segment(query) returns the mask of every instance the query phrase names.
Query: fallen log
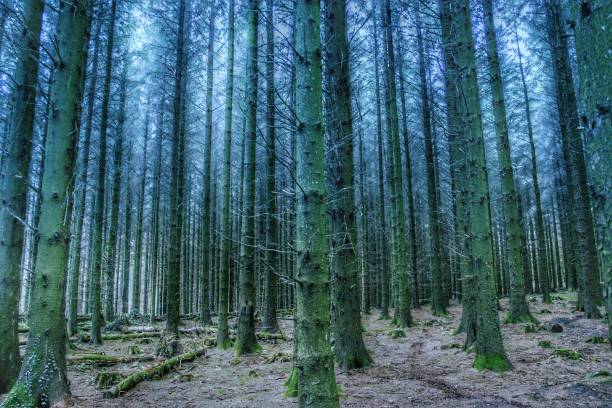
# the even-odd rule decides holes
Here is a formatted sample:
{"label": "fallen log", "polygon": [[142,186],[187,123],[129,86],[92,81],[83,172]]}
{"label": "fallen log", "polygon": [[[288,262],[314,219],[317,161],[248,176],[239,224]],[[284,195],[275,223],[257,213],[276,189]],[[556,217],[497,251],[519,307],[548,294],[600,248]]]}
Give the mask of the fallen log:
{"label": "fallen log", "polygon": [[185,362],[192,361],[198,357],[202,356],[205,352],[207,348],[205,347],[197,350],[182,354],[164,361],[151,367],[145,369],[132,374],[107,391],[103,393],[104,398],[114,398],[131,389],[141,382],[148,380],[160,378],[171,370],[176,366]]}
{"label": "fallen log", "polygon": [[[136,333],[116,334],[112,334],[102,335],[102,341],[107,341],[128,340],[144,338],[160,337],[162,332],[145,332],[143,333]],[[83,343],[87,343],[90,339],[90,335],[84,334],[73,339],[75,340],[79,340]]]}
{"label": "fallen log", "polygon": [[84,354],[82,355],[77,355],[67,356],[66,361],[68,365],[85,364],[90,364],[100,366],[110,366],[122,363],[154,361],[155,357],[151,355],[145,356],[139,356],[121,357],[98,354]]}

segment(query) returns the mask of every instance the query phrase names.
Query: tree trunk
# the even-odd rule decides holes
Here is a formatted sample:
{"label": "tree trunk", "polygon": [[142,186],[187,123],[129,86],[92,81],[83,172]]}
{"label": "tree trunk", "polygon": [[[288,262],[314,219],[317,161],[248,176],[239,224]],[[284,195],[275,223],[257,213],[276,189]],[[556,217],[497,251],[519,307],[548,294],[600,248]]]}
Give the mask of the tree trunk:
{"label": "tree trunk", "polygon": [[466,192],[462,198],[463,202],[466,236],[467,269],[474,274],[476,289],[475,297],[476,327],[476,358],[473,366],[479,369],[491,369],[497,371],[503,371],[511,367],[504,350],[498,318],[495,291],[493,286],[492,253],[488,188],[478,84],[476,73],[476,60],[473,42],[469,0],[458,0],[451,3],[451,14],[453,18],[453,28],[457,36],[456,61],[462,75],[457,81],[458,93],[464,96],[459,100],[458,110],[464,121],[463,136],[458,140],[465,155],[466,171],[464,183]]}
{"label": "tree trunk", "polygon": [[330,272],[333,282],[331,287],[332,301],[332,338],[336,362],[344,370],[369,366],[372,361],[363,343],[358,285],[358,264],[356,254],[356,233],[355,204],[356,192],[354,184],[353,134],[349,65],[349,48],[346,27],[346,12],[344,0],[327,0],[325,11],[325,73],[328,98],[327,121],[326,125],[330,147],[328,154],[327,176],[330,187],[327,209],[329,215],[330,251]]}
{"label": "tree trunk", "polygon": [[[497,141],[497,151],[500,170],[501,189],[504,227],[500,242],[508,256],[501,259],[507,259],[510,278],[510,309],[506,320],[511,323],[535,321],[531,315],[525,299],[524,273],[523,269],[521,247],[524,236],[517,204],[518,198],[515,187],[514,174],[511,158],[511,150],[508,133],[508,127],[506,115],[506,105],[498,51],[496,30],[493,12],[493,0],[482,0],[484,14],[487,49],[488,70],[489,74],[493,105],[493,111]],[[548,285],[547,280],[544,285],[544,302],[550,301]],[[534,186],[536,190],[536,197],[539,198],[539,190],[536,179]]]}
{"label": "tree trunk", "polygon": [[308,0],[297,0],[295,8],[295,50],[298,54],[296,60],[296,112],[297,118],[296,147],[296,239],[295,246],[297,253],[296,282],[296,294],[297,306],[295,319],[295,337],[296,345],[294,377],[297,382],[299,405],[303,407],[339,407],[338,390],[335,380],[333,356],[329,341],[330,304],[328,291],[330,278],[328,268],[325,205],[324,150],[322,106],[321,50],[320,35],[320,3]]}
{"label": "tree trunk", "polygon": [[220,226],[220,252],[218,274],[218,313],[219,319],[217,335],[217,347],[223,349],[229,348],[230,344],[228,321],[229,307],[228,291],[229,287],[229,261],[230,243],[228,239],[230,223],[230,205],[231,171],[232,125],[234,76],[234,53],[235,31],[234,23],[235,19],[235,0],[229,0],[228,21],[228,43],[226,87],[225,126],[223,148],[223,163],[222,192]]}
{"label": "tree trunk", "polygon": [[2,199],[0,211],[0,291],[0,333],[3,333],[0,342],[0,393],[6,392],[13,384],[19,372],[20,362],[18,339],[18,311],[20,280],[20,266],[24,237],[24,230],[27,226],[22,224],[26,217],[29,166],[32,153],[32,142],[34,125],[36,93],[39,67],[39,48],[44,2],[40,0],[25,0],[23,6],[23,27],[15,41],[18,53],[13,80],[15,85],[11,99],[11,111],[9,119],[9,131],[6,142],[6,154],[2,153],[3,158],[0,173],[0,195]]}
{"label": "tree trunk", "polygon": [[65,353],[66,349],[66,325],[64,316],[66,268],[67,264],[69,227],[65,221],[69,202],[70,184],[73,174],[75,144],[74,139],[78,128],[89,27],[90,1],[67,1],[61,0],[57,37],[57,48],[63,64],[59,64],[59,55],[55,55],[56,64],[51,94],[52,114],[48,123],[48,136],[45,147],[46,151],[41,196],[42,202],[39,228],[40,240],[36,264],[29,323],[30,328],[24,361],[17,381],[4,401],[4,406],[26,406],[55,405],[66,399],[69,393],[66,371]]}

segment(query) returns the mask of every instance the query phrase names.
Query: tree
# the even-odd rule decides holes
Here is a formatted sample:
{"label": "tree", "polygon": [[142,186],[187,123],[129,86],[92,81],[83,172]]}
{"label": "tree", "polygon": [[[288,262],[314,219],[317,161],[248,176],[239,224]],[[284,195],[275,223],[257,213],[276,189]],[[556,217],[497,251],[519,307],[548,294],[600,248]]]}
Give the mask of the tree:
{"label": "tree", "polygon": [[265,271],[265,280],[266,288],[263,319],[263,328],[269,332],[278,332],[279,328],[276,312],[277,306],[277,277],[279,245],[277,241],[278,227],[278,219],[276,199],[276,126],[275,118],[276,110],[275,104],[274,43],[274,0],[266,0],[266,36],[267,40],[266,49],[266,135],[267,161],[267,201]]}
{"label": "tree", "polygon": [[419,62],[420,94],[422,107],[423,133],[424,140],[427,180],[427,189],[429,209],[429,228],[431,237],[432,267],[432,310],[435,315],[446,315],[446,303],[442,271],[441,254],[441,239],[438,200],[438,188],[436,182],[436,173],[433,144],[432,121],[430,108],[429,93],[427,83],[425,52],[423,42],[422,25],[419,11],[417,11],[417,38]]}
{"label": "tree", "polygon": [[475,343],[476,355],[474,366],[479,369],[489,369],[497,371],[503,371],[511,367],[510,363],[505,353],[499,325],[495,292],[493,283],[491,233],[489,209],[489,203],[479,91],[476,73],[476,61],[472,33],[472,26],[469,0],[453,0],[451,4],[452,28],[455,32],[457,44],[454,54],[461,75],[457,79],[457,91],[463,97],[458,99],[458,110],[463,119],[463,134],[458,141],[465,155],[465,177],[462,181],[465,191],[462,195],[466,236],[467,269],[474,272],[476,286],[475,301],[476,323],[476,339]]}
{"label": "tree", "polygon": [[[610,98],[612,83],[609,78],[611,67],[611,61],[607,50],[611,48],[611,37],[606,30],[606,22],[612,11],[612,3],[604,0],[581,1],[579,14],[576,9],[575,35],[579,85],[580,119],[584,139],[589,141],[590,152],[600,148],[605,152],[601,157],[610,157],[609,136],[612,132],[612,110]],[[612,233],[608,221],[612,212],[610,200],[606,200],[605,192],[609,190],[608,174],[612,173],[610,160],[602,159],[594,161],[591,157],[592,175],[591,181],[598,193],[593,204],[595,214],[599,215],[601,228],[600,237],[602,265],[607,293],[607,314],[609,326],[609,335],[612,339],[612,270],[611,241]]]}
{"label": "tree", "polygon": [[171,333],[177,335],[179,331],[180,283],[180,274],[182,258],[182,241],[184,237],[183,231],[184,225],[183,220],[185,140],[184,127],[182,126],[184,101],[185,47],[186,0],[180,0],[178,12],[178,28],[177,32],[175,76],[173,100],[172,133],[172,149],[170,215],[170,229],[168,262],[166,281],[166,300],[167,304],[166,317],[166,330]]}
{"label": "tree", "polygon": [[407,260],[408,248],[405,231],[406,223],[403,202],[403,193],[398,113],[397,104],[396,77],[395,60],[390,0],[384,0],[382,17],[384,30],[385,44],[386,102],[385,100],[387,120],[387,132],[390,151],[389,164],[390,182],[391,186],[392,242],[391,255],[392,259],[393,273],[398,282],[397,289],[398,294],[396,308],[397,322],[400,327],[408,327],[412,325],[412,317],[410,312],[411,296],[408,278],[408,269]]}
{"label": "tree", "polygon": [[70,218],[65,216],[70,193],[70,183],[73,173],[75,145],[74,140],[78,128],[84,75],[84,67],[89,26],[90,2],[77,0],[69,1],[61,0],[57,34],[57,52],[54,56],[55,72],[50,95],[53,114],[49,119],[41,197],[42,201],[39,229],[40,243],[38,247],[29,323],[29,332],[25,355],[18,379],[3,403],[3,407],[55,405],[65,400],[69,393],[66,371],[65,353],[66,349],[66,325],[64,315],[64,307],[69,228],[65,220]]}
{"label": "tree", "polygon": [[[508,126],[506,116],[506,106],[503,83],[501,72],[493,8],[493,0],[483,0],[482,4],[485,17],[485,28],[487,48],[487,56],[495,124],[495,130],[497,137],[497,151],[500,169],[501,188],[504,225],[505,245],[510,273],[510,310],[507,317],[507,321],[513,323],[529,321],[535,321],[531,315],[525,299],[525,288],[522,258],[522,244],[525,239],[518,207],[518,196],[515,189],[514,172],[510,153],[511,149],[508,134]],[[534,188],[536,192],[536,206],[539,211],[541,224],[542,218],[539,186],[535,177]],[[544,279],[542,285],[544,302],[550,302],[548,279]],[[547,272],[544,264],[545,256],[540,252],[540,269],[547,278]],[[543,235],[543,223],[540,231]],[[543,240],[540,245],[543,250]],[[542,235],[537,236],[543,239]],[[535,167],[535,157],[533,164]]]}
{"label": "tree", "polygon": [[296,238],[297,263],[295,273],[296,289],[295,338],[296,344],[295,367],[299,402],[299,406],[339,407],[338,390],[335,381],[333,354],[328,340],[329,334],[330,309],[328,287],[330,281],[327,254],[325,203],[324,150],[323,130],[320,25],[320,3],[308,0],[298,0],[295,5],[296,105],[295,113],[297,122],[296,143]]}
{"label": "tree", "polygon": [[107,164],[107,137],[109,125],[110,91],[112,77],[114,36],[117,6],[117,0],[112,0],[111,5],[106,52],[105,71],[102,100],[98,155],[97,199],[94,219],[95,227],[94,262],[92,273],[91,294],[91,304],[92,320],[90,340],[91,344],[102,344],[101,330],[102,326],[101,291],[101,279],[103,266],[105,262],[103,248],[104,237],[106,188]]}
{"label": "tree", "polygon": [[206,95],[206,118],[205,141],[204,179],[202,230],[202,242],[203,246],[202,263],[202,274],[200,286],[200,320],[204,325],[211,324],[211,319],[208,300],[209,286],[209,276],[210,252],[211,248],[210,241],[210,209],[211,205],[210,188],[212,182],[211,171],[212,139],[212,115],[213,111],[212,102],[213,97],[214,51],[216,6],[212,1],[210,7],[208,39],[207,64]]}
{"label": "tree", "polygon": [[355,198],[357,193],[354,184],[353,141],[353,132],[349,64],[349,49],[346,28],[346,8],[344,0],[328,0],[325,7],[325,74],[329,96],[326,122],[330,148],[328,154],[327,174],[330,198],[327,205],[330,221],[329,225],[330,241],[330,273],[333,279],[332,290],[332,334],[335,358],[339,366],[345,369],[359,368],[370,365],[372,361],[363,343],[358,285],[358,264],[356,254],[356,241]]}
{"label": "tree", "polygon": [[258,54],[259,0],[249,0],[248,4],[247,55],[247,96],[246,121],[245,164],[244,205],[242,213],[242,240],[240,252],[241,267],[240,272],[240,288],[237,339],[235,345],[236,353],[240,355],[253,353],[259,348],[255,334],[255,288],[254,284],[255,264],[255,222],[256,156],[257,108],[258,80]]}
{"label": "tree", "polygon": [[218,313],[219,317],[217,335],[217,347],[226,350],[230,345],[228,321],[229,307],[228,291],[229,271],[229,258],[230,244],[228,239],[230,222],[231,157],[232,135],[232,126],[234,71],[235,11],[235,0],[229,0],[228,15],[228,44],[226,86],[225,126],[223,146],[223,160],[222,193],[220,227],[220,250],[218,280]]}
{"label": "tree", "polygon": [[384,145],[382,127],[381,99],[380,90],[379,63],[378,25],[377,10],[376,4],[373,4],[373,10],[375,17],[373,20],[374,50],[374,63],[376,110],[376,121],[378,180],[378,196],[380,208],[379,211],[379,223],[380,229],[379,233],[380,241],[378,245],[378,256],[380,269],[381,291],[381,319],[389,319],[389,285],[390,277],[389,264],[387,255],[388,243],[386,231],[385,197],[384,168]]}
{"label": "tree", "polygon": [[565,166],[566,186],[568,193],[567,203],[570,214],[573,214],[578,247],[580,255],[576,257],[580,265],[579,278],[579,308],[583,309],[589,318],[599,318],[600,314],[597,308],[602,302],[602,290],[599,278],[599,269],[591,209],[590,196],[584,154],[584,148],[579,128],[579,122],[577,100],[573,85],[573,77],[570,61],[566,34],[563,24],[564,19],[562,10],[559,0],[547,0],[545,4],[546,20],[549,43],[552,58],[553,72],[561,133],[563,156]]}
{"label": "tree", "polygon": [[32,149],[37,81],[39,68],[39,49],[44,2],[40,0],[25,0],[23,6],[23,26],[16,40],[18,53],[11,104],[12,108],[9,120],[9,131],[6,142],[6,152],[1,163],[0,174],[0,224],[0,289],[0,312],[3,317],[0,321],[0,332],[4,334],[0,339],[0,393],[5,392],[12,386],[19,372],[20,364],[18,329],[18,307],[20,280],[20,262],[21,262],[26,214],[29,166]]}

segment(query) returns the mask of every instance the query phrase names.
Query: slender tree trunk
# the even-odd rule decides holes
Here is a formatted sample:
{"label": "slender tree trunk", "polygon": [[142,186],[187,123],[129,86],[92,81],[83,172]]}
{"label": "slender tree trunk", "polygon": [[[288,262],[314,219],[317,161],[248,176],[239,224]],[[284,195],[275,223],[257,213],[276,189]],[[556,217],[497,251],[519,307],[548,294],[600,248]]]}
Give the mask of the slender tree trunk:
{"label": "slender tree trunk", "polygon": [[185,38],[186,0],[180,0],[178,14],[178,22],[174,92],[172,132],[173,141],[171,181],[169,255],[169,261],[166,279],[166,300],[167,304],[166,321],[166,330],[178,336],[180,299],[180,275],[182,258],[181,254],[183,235],[184,170],[185,147],[184,134],[184,128],[182,122],[184,99],[184,81],[185,69],[184,65],[185,49]]}
{"label": "slender tree trunk", "polygon": [[93,254],[94,260],[91,285],[91,299],[92,323],[90,337],[90,344],[102,344],[101,329],[103,325],[101,301],[101,277],[106,264],[105,254],[103,250],[105,238],[104,233],[106,201],[107,152],[107,139],[109,124],[110,108],[110,89],[112,78],[114,34],[117,4],[117,0],[112,0],[109,20],[105,67],[105,73],[102,98],[98,156],[98,171],[96,200],[94,216],[95,230],[94,237],[95,241]]}
{"label": "slender tree trunk", "polygon": [[429,232],[431,237],[432,279],[432,311],[434,315],[446,315],[444,283],[443,280],[441,258],[441,245],[439,212],[438,203],[438,190],[436,184],[435,162],[433,148],[433,137],[431,125],[431,116],[426,74],[426,63],[420,17],[420,12],[417,10],[417,38],[419,61],[420,90],[422,115],[426,166],[427,184],[429,215]]}
{"label": "slender tree trunk", "polygon": [[388,127],[387,131],[389,139],[391,171],[392,209],[392,228],[393,234],[392,257],[395,261],[393,274],[397,279],[398,302],[395,306],[398,319],[398,326],[403,327],[408,327],[412,325],[412,317],[410,312],[411,300],[411,294],[408,276],[408,267],[407,262],[408,246],[405,231],[406,223],[403,202],[403,194],[399,126],[397,103],[395,58],[393,40],[393,33],[390,0],[384,0],[383,21],[385,32],[385,44],[386,92],[387,119]]}
{"label": "slender tree trunk", "polygon": [[[497,151],[500,169],[501,188],[504,226],[503,230],[504,234],[500,238],[500,242],[507,252],[507,257],[510,279],[510,310],[506,319],[510,323],[529,321],[535,321],[531,315],[525,299],[524,271],[522,270],[521,249],[524,231],[521,226],[521,220],[517,205],[518,197],[515,187],[514,174],[510,153],[511,149],[509,140],[505,98],[498,51],[493,10],[493,0],[482,0],[485,19],[488,67],[493,103],[493,111],[497,141]],[[544,298],[545,302],[550,301],[547,283]],[[539,188],[536,193],[539,198]]]}
{"label": "slender tree trunk", "polygon": [[328,154],[329,162],[326,173],[330,187],[330,198],[327,205],[330,221],[330,272],[333,282],[331,289],[332,299],[332,336],[336,361],[342,369],[358,368],[370,365],[372,361],[363,343],[358,285],[358,264],[356,254],[356,242],[355,197],[353,151],[353,132],[349,64],[349,48],[346,27],[346,12],[344,0],[327,0],[325,11],[325,50],[327,91],[329,95],[326,126],[329,137],[330,150]]}
{"label": "slender tree trunk", "polygon": [[[389,319],[389,290],[390,272],[388,258],[388,251],[389,247],[386,232],[385,194],[384,187],[384,151],[382,125],[381,100],[379,69],[378,19],[376,16],[373,20],[374,48],[375,82],[376,108],[376,125],[378,164],[378,183],[379,213],[379,233],[380,239],[378,255],[380,270],[380,297],[381,319]],[[374,13],[377,14],[377,8],[374,4]]]}
{"label": "slender tree trunk", "polygon": [[248,4],[247,55],[247,86],[245,160],[244,208],[242,214],[242,242],[240,252],[241,265],[237,339],[235,346],[235,350],[238,355],[254,353],[259,348],[255,334],[255,309],[256,305],[255,290],[255,229],[256,155],[258,72],[258,54],[259,0],[249,0]]}
{"label": "slender tree trunk", "polygon": [[275,66],[274,57],[274,0],[266,0],[266,35],[267,39],[266,70],[266,137],[267,159],[267,188],[268,194],[267,198],[266,245],[267,249],[265,253],[265,298],[263,318],[263,328],[269,332],[279,332],[279,327],[276,314],[277,304],[277,272],[279,263],[278,254],[280,250],[277,239],[278,223],[276,192],[276,134],[275,111],[275,85],[274,70]]}
{"label": "slender tree trunk", "polygon": [[229,0],[228,21],[228,43],[226,87],[225,126],[223,148],[223,164],[221,214],[219,233],[220,247],[218,290],[218,313],[219,319],[217,335],[217,347],[226,350],[230,345],[228,321],[229,307],[228,294],[230,242],[228,238],[230,234],[230,206],[231,170],[232,124],[234,76],[234,53],[235,31],[234,23],[235,19],[234,11],[235,5],[235,0]]}
{"label": "slender tree trunk", "polygon": [[[612,38],[607,28],[612,12],[612,3],[606,0],[587,0],[580,2],[580,12],[575,25],[576,52],[579,84],[580,120],[584,140],[589,140],[589,151],[595,151],[600,146],[607,151],[607,157],[610,157],[610,136],[612,132],[612,82],[609,77],[612,69],[609,51],[612,47]],[[591,182],[596,192],[592,205],[595,217],[599,222],[599,244],[604,250],[599,252],[602,258],[602,268],[605,290],[607,294],[606,310],[609,326],[609,338],[612,339],[612,256],[609,249],[612,245],[612,231],[609,221],[612,216],[612,202],[606,194],[610,187],[609,176],[612,172],[610,160],[591,160],[589,164],[592,176]],[[592,234],[587,228],[587,234]],[[578,8],[577,2],[573,7]]]}
{"label": "slender tree trunk", "polygon": [[11,100],[12,107],[9,119],[9,131],[6,142],[6,154],[2,153],[3,158],[0,170],[0,231],[0,314],[0,321],[0,393],[6,392],[14,383],[19,372],[20,364],[18,329],[18,311],[20,280],[20,265],[22,254],[26,216],[29,166],[32,153],[32,142],[34,125],[37,85],[39,66],[39,48],[44,2],[40,0],[25,0],[23,6],[23,26],[15,40],[18,52],[17,60],[13,79],[15,84]]}
{"label": "slender tree trunk", "polygon": [[492,272],[492,253],[488,187],[478,85],[476,73],[476,60],[473,41],[470,5],[468,0],[451,1],[451,14],[453,18],[453,29],[457,36],[456,61],[462,75],[458,79],[458,93],[464,96],[458,102],[458,110],[464,121],[463,135],[459,140],[465,156],[466,166],[465,188],[466,192],[462,197],[465,217],[467,269],[474,273],[476,288],[475,304],[476,316],[476,358],[473,366],[479,369],[491,369],[497,371],[503,371],[511,367],[504,350],[499,324]]}
{"label": "slender tree trunk", "polygon": [[561,133],[566,169],[566,179],[569,198],[568,205],[573,205],[575,217],[575,227],[580,255],[577,260],[580,264],[579,283],[580,283],[579,306],[583,308],[588,318],[599,318],[600,314],[597,308],[602,302],[602,290],[599,278],[599,266],[595,241],[592,215],[583,144],[579,129],[577,101],[574,89],[566,33],[563,25],[565,21],[559,0],[549,0],[545,3],[550,46],[553,62],[553,68],[561,128]]}
{"label": "slender tree trunk", "polygon": [[210,306],[208,301],[211,247],[210,242],[210,216],[211,200],[210,193],[212,180],[211,173],[212,139],[212,118],[213,114],[212,99],[213,101],[214,50],[216,9],[214,3],[211,1],[209,20],[208,41],[207,64],[206,116],[204,170],[202,220],[202,271],[200,283],[200,296],[201,300],[199,314],[200,321],[204,325],[208,325],[212,322],[210,314]]}

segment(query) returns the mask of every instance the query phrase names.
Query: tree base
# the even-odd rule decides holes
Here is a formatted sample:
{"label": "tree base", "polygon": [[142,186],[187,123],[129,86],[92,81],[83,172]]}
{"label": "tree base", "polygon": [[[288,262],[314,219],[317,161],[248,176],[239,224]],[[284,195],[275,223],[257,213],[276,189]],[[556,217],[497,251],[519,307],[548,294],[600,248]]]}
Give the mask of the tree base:
{"label": "tree base", "polygon": [[298,398],[298,377],[297,368],[293,367],[290,374],[289,378],[284,382],[286,389],[283,395],[289,398]]}
{"label": "tree base", "polygon": [[500,354],[486,355],[477,355],[472,366],[479,371],[488,370],[496,372],[504,372],[508,370],[512,367],[506,356]]}

